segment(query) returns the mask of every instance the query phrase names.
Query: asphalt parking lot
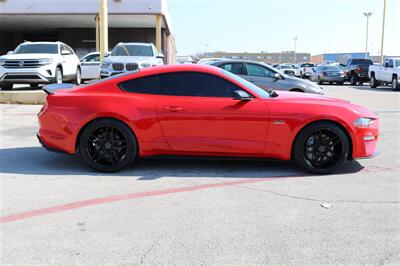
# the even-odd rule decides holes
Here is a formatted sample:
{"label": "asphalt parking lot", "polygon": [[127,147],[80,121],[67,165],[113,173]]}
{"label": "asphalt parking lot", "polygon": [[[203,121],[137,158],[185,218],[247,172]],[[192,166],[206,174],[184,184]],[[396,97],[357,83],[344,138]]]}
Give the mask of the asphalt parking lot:
{"label": "asphalt parking lot", "polygon": [[301,265],[341,264],[400,265],[400,142],[400,93],[386,88],[372,89],[366,86],[324,86],[327,95],[342,98],[366,106],[378,114],[381,120],[380,155],[376,158],[351,162],[339,174],[322,176],[310,175],[300,171],[292,163],[257,160],[217,160],[149,159],[137,161],[136,166],[117,174],[94,173],[77,157],[48,152],[40,146],[36,138],[38,105],[1,105],[0,154],[1,192],[1,265],[47,264],[56,265],[170,265],[282,264]]}

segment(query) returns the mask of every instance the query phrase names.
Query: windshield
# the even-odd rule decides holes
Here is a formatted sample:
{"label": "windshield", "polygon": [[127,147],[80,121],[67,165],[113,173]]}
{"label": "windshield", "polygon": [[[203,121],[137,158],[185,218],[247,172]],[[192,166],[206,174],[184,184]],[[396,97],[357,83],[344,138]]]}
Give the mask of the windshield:
{"label": "windshield", "polygon": [[18,46],[13,53],[14,54],[24,54],[41,53],[54,54],[58,54],[58,45],[56,44],[22,44]]}
{"label": "windshield", "polygon": [[112,50],[111,55],[112,56],[153,56],[153,54],[152,47],[147,45],[118,45]]}
{"label": "windshield", "polygon": [[352,59],[352,60],[351,64],[354,65],[371,65],[373,64],[372,60],[364,59]]}
{"label": "windshield", "polygon": [[339,67],[335,66],[325,66],[321,68],[323,69],[321,70],[326,71],[336,71],[340,72],[341,70]]}
{"label": "windshield", "polygon": [[262,98],[270,98],[270,94],[264,90],[250,82],[242,78],[241,77],[230,72],[225,70],[221,70],[221,72],[227,76],[228,76],[239,82],[240,84],[249,89],[253,92],[255,93]]}
{"label": "windshield", "polygon": [[292,69],[294,68],[290,65],[283,65],[279,67],[282,69]]}

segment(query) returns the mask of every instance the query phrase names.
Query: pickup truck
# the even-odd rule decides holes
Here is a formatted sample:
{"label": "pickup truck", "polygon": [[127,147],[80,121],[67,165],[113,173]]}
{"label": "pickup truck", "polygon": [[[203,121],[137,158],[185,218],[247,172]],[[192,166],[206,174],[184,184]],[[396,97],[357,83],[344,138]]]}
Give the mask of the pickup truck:
{"label": "pickup truck", "polygon": [[11,90],[14,84],[28,84],[32,87],[38,87],[39,84],[58,83],[62,83],[65,81],[71,81],[77,84],[81,83],[81,71],[79,59],[71,48],[67,45],[61,42],[24,42],[17,47],[14,51],[10,51],[7,55],[0,56],[0,88],[3,90]]}
{"label": "pickup truck", "polygon": [[369,67],[370,87],[375,88],[384,83],[391,84],[392,90],[399,90],[400,86],[398,80],[400,76],[400,58],[386,58],[383,65],[372,65]]}
{"label": "pickup truck", "polygon": [[314,64],[310,63],[299,63],[295,70],[295,76],[302,78],[310,78],[311,75],[315,66]]}
{"label": "pickup truck", "polygon": [[369,80],[368,72],[369,66],[373,65],[373,63],[371,59],[356,59],[352,58],[354,59],[350,59],[345,63],[347,64],[340,64],[340,66],[342,70],[345,74],[345,80],[349,81],[352,85],[362,84],[364,82],[370,81]]}

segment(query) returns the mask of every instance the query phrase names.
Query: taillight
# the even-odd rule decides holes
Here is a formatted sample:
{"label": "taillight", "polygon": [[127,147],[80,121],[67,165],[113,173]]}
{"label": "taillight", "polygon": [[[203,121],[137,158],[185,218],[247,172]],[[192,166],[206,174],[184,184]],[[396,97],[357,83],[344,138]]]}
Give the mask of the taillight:
{"label": "taillight", "polygon": [[323,77],[324,76],[327,76],[327,72],[322,72]]}
{"label": "taillight", "polygon": [[355,71],[356,73],[360,73],[361,71],[361,67],[356,67]]}

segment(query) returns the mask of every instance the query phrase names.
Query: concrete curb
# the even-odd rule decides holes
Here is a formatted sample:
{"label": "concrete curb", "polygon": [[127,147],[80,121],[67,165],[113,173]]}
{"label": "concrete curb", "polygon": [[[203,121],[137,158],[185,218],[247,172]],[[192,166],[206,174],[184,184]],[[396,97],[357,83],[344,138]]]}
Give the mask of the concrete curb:
{"label": "concrete curb", "polygon": [[0,103],[11,104],[43,104],[45,100],[46,94],[46,93],[41,90],[36,90],[38,91],[0,91]]}

